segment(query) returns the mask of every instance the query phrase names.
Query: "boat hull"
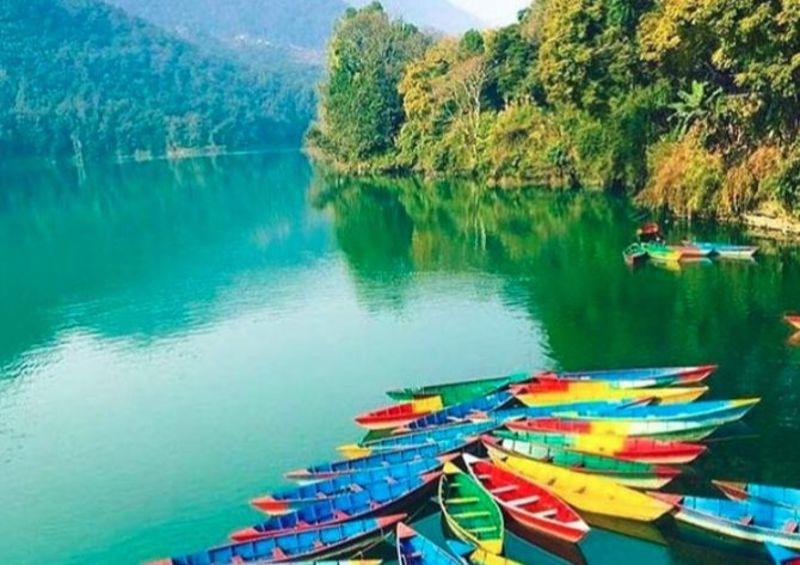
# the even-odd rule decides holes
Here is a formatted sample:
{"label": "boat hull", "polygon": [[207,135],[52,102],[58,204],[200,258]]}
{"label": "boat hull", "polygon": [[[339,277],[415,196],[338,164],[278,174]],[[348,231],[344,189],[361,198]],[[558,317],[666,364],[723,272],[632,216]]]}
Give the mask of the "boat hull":
{"label": "boat hull", "polygon": [[518,524],[522,529],[535,534],[544,535],[569,543],[577,543],[589,533],[589,527],[574,510],[563,501],[544,487],[529,480],[522,476],[500,468],[490,462],[477,459],[471,456],[463,456],[471,474],[494,499],[508,519]]}
{"label": "boat hull", "polygon": [[547,485],[549,489],[571,506],[580,511],[598,515],[644,522],[653,522],[673,509],[671,505],[640,492],[620,485],[608,479],[579,473],[544,463],[538,462],[515,456],[499,457],[495,455],[491,457],[501,468],[516,472],[536,482]]}

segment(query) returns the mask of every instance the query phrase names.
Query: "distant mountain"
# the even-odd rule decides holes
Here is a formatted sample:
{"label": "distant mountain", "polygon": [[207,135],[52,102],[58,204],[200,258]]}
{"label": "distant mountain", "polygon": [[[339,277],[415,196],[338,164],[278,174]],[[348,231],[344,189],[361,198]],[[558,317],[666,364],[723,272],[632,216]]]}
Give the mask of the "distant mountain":
{"label": "distant mountain", "polygon": [[298,100],[297,91],[274,73],[252,73],[220,57],[215,57],[143,21],[95,0],[1,0],[0,5],[0,135],[0,155],[88,156],[110,154],[164,155],[211,147],[252,148],[277,143],[298,143],[310,117],[311,100]]}
{"label": "distant mountain", "polygon": [[346,10],[346,4],[341,0],[106,0],[132,14],[138,16],[168,30],[194,34],[198,33],[210,35],[224,41],[239,39],[275,46],[322,51],[325,46],[336,20]]}
{"label": "distant mountain", "polygon": [[[406,20],[422,28],[430,28],[442,31],[449,34],[459,34],[471,29],[479,29],[487,27],[487,23],[482,21],[475,16],[459,8],[447,0],[381,0],[381,3],[389,13],[401,16]],[[369,4],[374,0],[347,0],[352,6],[361,7]]]}

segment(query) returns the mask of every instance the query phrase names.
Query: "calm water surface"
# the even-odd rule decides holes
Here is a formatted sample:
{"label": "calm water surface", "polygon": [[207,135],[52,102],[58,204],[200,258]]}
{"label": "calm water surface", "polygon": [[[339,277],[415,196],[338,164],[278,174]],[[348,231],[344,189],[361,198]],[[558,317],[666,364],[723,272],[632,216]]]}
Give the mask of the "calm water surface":
{"label": "calm water surface", "polygon": [[[325,181],[297,154],[279,154],[124,166],[90,171],[80,180],[72,169],[22,168],[0,173],[0,552],[4,563],[133,563],[220,543],[230,531],[259,519],[245,501],[282,484],[281,472],[335,456],[334,447],[359,438],[352,416],[388,401],[381,392],[392,387],[534,368],[576,368],[718,362],[722,368],[710,381],[713,397],[763,396],[736,440],[717,441],[684,481],[684,487],[702,492],[711,477],[800,485],[799,349],[790,345],[781,312],[800,308],[800,256],[794,247],[765,243],[765,254],[755,263],[695,264],[676,272],[647,266],[632,273],[619,257],[637,221],[627,206],[595,196],[482,194],[467,186]],[[632,531],[636,538],[596,531],[568,559],[596,563],[731,563],[739,553],[710,548],[707,540],[668,528]],[[524,563],[559,563],[561,559],[512,539],[509,553]],[[735,231],[694,228],[696,234],[740,241],[748,236]],[[421,529],[437,537],[439,517],[425,519]],[[688,233],[687,227],[675,226],[674,238]]]}

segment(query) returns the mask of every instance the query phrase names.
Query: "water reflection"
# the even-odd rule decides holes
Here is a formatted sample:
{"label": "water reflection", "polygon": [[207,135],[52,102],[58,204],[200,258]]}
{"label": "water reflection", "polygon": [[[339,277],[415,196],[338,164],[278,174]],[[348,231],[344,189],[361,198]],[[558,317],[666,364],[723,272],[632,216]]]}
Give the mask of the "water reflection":
{"label": "water reflection", "polygon": [[[0,368],[18,360],[5,374],[10,376],[23,370],[20,357],[24,352],[53,342],[58,331],[79,327],[106,336],[150,340],[190,329],[194,332],[219,316],[218,308],[231,309],[236,303],[218,300],[232,277],[271,266],[287,268],[312,261],[327,247],[328,237],[323,220],[308,214],[305,189],[312,173],[306,160],[298,154],[185,160],[175,164],[155,163],[119,166],[91,170],[82,184],[68,167],[54,167],[1,171],[0,234],[0,261],[6,275],[0,278],[0,319],[14,320],[14,324],[0,324]],[[245,303],[251,296],[239,296],[233,298]]]}

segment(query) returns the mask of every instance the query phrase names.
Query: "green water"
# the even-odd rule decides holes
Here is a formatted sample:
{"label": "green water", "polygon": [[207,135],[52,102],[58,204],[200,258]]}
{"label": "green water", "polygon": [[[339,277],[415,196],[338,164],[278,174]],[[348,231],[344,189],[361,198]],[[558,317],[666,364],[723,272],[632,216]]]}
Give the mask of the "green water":
{"label": "green water", "polygon": [[[683,486],[697,490],[711,476],[800,486],[799,404],[800,350],[789,345],[781,313],[800,308],[800,254],[792,247],[765,243],[765,254],[755,263],[696,264],[677,272],[647,266],[630,272],[619,256],[636,222],[627,205],[596,196],[482,195],[468,186],[325,182],[300,155],[289,153],[111,167],[78,177],[73,170],[25,166],[0,173],[0,554],[4,563],[130,563],[206,547],[260,518],[245,502],[282,484],[281,472],[335,456],[334,447],[359,438],[353,415],[388,401],[381,392],[394,387],[540,367],[574,368],[719,362],[721,369],[710,381],[713,397],[762,395],[763,403],[748,417],[743,439],[713,443],[711,453],[694,466]],[[580,547],[590,563],[732,563],[735,553],[713,550],[682,533],[665,532],[667,547],[596,530]],[[525,563],[556,563],[559,559],[512,539],[510,554]],[[694,228],[699,235],[742,241],[746,235],[733,230]],[[436,536],[438,517],[430,517],[422,529]],[[675,238],[689,230],[676,225]]]}

